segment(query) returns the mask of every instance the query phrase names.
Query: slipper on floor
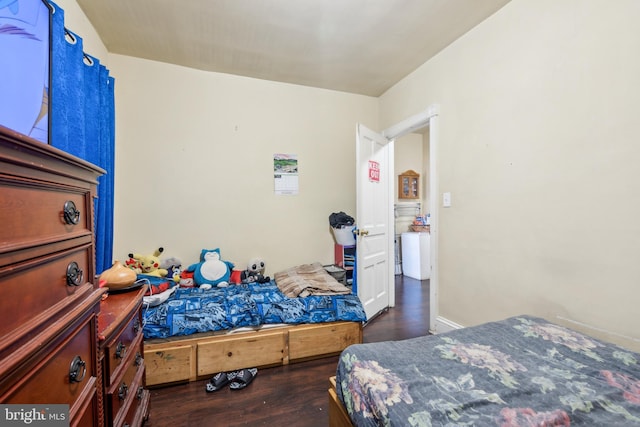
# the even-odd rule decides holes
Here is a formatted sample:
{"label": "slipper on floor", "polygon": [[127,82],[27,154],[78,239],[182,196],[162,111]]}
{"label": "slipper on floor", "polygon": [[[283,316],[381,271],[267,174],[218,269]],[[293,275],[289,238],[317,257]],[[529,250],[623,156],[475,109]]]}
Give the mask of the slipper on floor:
{"label": "slipper on floor", "polygon": [[235,372],[235,376],[230,382],[230,386],[229,386],[231,390],[239,390],[244,388],[250,384],[256,376],[258,371],[257,368],[247,368],[239,371]]}
{"label": "slipper on floor", "polygon": [[220,372],[213,376],[206,385],[206,392],[213,392],[219,390],[223,387],[230,382],[231,378],[229,376],[226,372]]}

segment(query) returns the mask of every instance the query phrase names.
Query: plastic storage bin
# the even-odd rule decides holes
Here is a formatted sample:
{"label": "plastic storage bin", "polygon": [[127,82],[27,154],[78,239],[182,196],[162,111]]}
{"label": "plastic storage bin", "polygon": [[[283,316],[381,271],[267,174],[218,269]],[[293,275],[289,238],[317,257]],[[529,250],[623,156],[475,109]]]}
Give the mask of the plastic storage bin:
{"label": "plastic storage bin", "polygon": [[325,265],[323,266],[326,271],[339,282],[340,282],[345,285],[347,285],[347,283],[346,270],[343,268],[335,264],[330,264],[332,265]]}
{"label": "plastic storage bin", "polygon": [[345,246],[352,246],[356,244],[355,235],[354,237],[353,230],[356,228],[353,226],[349,226],[340,228],[331,227],[337,244]]}

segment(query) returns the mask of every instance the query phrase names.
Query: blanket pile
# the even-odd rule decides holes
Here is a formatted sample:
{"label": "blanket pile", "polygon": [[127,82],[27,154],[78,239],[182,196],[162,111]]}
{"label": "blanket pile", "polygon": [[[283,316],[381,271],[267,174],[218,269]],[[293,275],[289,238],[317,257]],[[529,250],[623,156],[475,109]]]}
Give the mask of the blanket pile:
{"label": "blanket pile", "polygon": [[305,297],[313,295],[331,295],[350,294],[351,290],[339,282],[326,271],[321,263],[317,263],[299,265],[276,273],[274,277],[276,283],[281,292],[288,297],[292,298],[299,297]]}

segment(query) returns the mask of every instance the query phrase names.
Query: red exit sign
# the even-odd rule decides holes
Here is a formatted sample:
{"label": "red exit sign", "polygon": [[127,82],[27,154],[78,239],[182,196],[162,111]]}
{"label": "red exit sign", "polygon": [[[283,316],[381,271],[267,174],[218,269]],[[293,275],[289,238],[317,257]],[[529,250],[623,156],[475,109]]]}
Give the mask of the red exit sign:
{"label": "red exit sign", "polygon": [[379,162],[369,160],[369,180],[373,182],[379,182],[380,180],[380,171]]}

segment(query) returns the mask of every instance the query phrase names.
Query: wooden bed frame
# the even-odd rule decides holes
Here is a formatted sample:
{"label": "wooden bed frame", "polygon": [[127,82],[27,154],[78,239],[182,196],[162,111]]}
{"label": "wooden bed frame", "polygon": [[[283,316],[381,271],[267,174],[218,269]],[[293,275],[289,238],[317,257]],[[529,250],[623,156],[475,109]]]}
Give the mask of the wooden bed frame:
{"label": "wooden bed frame", "polygon": [[146,368],[146,386],[158,386],[203,379],[218,373],[250,367],[276,366],[339,354],[343,349],[352,344],[362,343],[362,322],[333,322],[325,323],[272,327],[252,331],[228,333],[204,333],[187,336],[147,340],[144,344],[144,357]]}
{"label": "wooden bed frame", "polygon": [[342,403],[338,398],[336,390],[336,376],[329,377],[329,387],[328,391],[329,403],[328,411],[329,415],[329,427],[353,427],[350,418],[345,409]]}

